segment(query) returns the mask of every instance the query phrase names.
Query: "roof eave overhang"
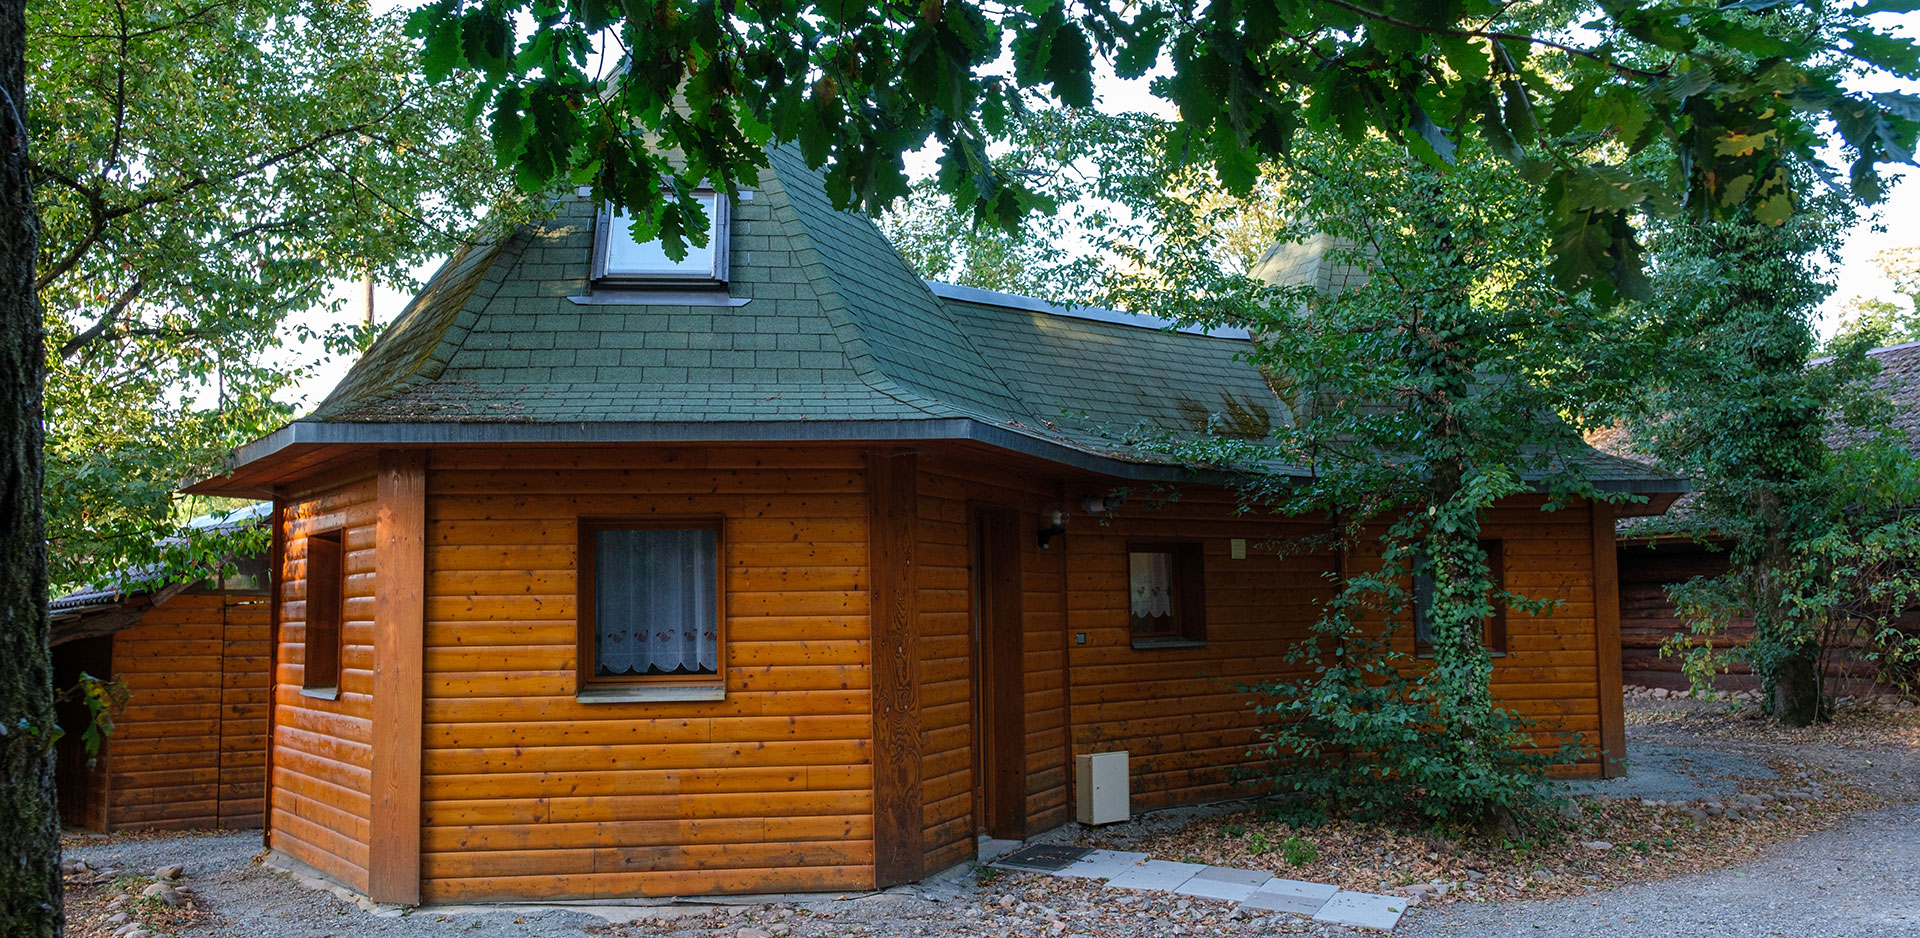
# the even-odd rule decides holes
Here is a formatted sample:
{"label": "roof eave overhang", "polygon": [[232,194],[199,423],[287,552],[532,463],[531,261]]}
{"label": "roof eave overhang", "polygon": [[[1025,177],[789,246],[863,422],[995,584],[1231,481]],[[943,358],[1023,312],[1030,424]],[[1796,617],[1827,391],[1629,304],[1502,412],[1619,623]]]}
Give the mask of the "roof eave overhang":
{"label": "roof eave overhang", "polygon": [[[1110,455],[964,416],[918,420],[824,421],[480,423],[391,423],[298,421],[234,451],[228,472],[189,484],[184,490],[191,494],[270,499],[278,486],[294,481],[299,473],[296,456],[326,450],[348,448],[376,449],[482,445],[679,444],[762,443],[777,444],[825,443],[883,445],[936,442],[971,442],[1039,459],[1072,469],[1129,481],[1228,484],[1245,474],[1218,468],[1195,468]],[[1684,479],[1617,479],[1595,481],[1600,490],[1655,495],[1686,492]]]}

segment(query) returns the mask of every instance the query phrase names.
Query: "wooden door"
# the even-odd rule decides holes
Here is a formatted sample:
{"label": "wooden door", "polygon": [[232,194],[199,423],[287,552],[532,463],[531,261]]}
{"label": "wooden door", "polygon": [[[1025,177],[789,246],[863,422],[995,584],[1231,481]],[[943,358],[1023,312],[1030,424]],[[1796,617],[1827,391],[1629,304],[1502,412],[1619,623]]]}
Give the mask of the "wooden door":
{"label": "wooden door", "polygon": [[1020,516],[1013,509],[979,506],[973,512],[972,616],[974,816],[978,832],[995,838],[1020,839],[1025,836],[1024,707],[1024,671],[1022,647]]}

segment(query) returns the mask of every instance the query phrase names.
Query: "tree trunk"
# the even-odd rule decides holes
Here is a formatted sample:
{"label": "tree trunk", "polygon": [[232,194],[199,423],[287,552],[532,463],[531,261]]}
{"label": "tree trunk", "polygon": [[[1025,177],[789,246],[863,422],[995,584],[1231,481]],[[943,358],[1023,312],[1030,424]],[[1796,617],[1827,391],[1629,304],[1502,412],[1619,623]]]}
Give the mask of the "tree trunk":
{"label": "tree trunk", "polygon": [[1823,716],[1824,704],[1821,681],[1819,647],[1817,643],[1806,643],[1796,648],[1795,653],[1779,662],[1772,675],[1772,708],[1777,719],[1791,726],[1808,726]]}
{"label": "tree trunk", "polygon": [[63,922],[52,734],[55,730],[47,620],[47,562],[42,510],[42,322],[32,286],[38,229],[28,171],[28,133],[25,123],[25,0],[0,0],[0,819],[0,934],[15,938],[50,938],[60,933]]}

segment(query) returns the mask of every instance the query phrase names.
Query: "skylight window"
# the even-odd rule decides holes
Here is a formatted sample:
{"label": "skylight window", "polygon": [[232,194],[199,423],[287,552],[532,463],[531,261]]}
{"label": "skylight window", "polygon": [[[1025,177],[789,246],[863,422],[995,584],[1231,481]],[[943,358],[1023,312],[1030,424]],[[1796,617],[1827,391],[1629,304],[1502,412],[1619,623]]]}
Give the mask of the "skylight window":
{"label": "skylight window", "polygon": [[615,214],[609,205],[600,212],[593,274],[597,281],[616,284],[714,284],[726,282],[728,265],[728,200],[716,191],[702,189],[692,196],[712,222],[708,243],[703,246],[688,244],[686,256],[678,262],[670,259],[659,241],[638,242],[633,236],[630,217]]}

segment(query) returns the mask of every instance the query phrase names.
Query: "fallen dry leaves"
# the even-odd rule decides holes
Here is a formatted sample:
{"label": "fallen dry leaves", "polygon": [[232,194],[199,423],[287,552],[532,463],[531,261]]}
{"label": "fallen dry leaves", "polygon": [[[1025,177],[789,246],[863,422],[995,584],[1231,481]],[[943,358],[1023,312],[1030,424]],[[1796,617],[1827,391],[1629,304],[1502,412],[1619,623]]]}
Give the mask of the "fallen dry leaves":
{"label": "fallen dry leaves", "polygon": [[[1149,852],[1155,857],[1266,871],[1282,877],[1335,884],[1347,889],[1380,893],[1424,883],[1437,887],[1424,901],[1483,901],[1577,894],[1622,884],[1717,868],[1755,856],[1768,846],[1826,828],[1852,813],[1878,806],[1882,800],[1833,773],[1786,761],[1775,761],[1776,780],[1741,782],[1742,793],[1777,798],[1735,817],[1696,818],[1697,805],[1605,797],[1581,798],[1558,823],[1563,827],[1519,844],[1498,845],[1478,838],[1455,839],[1435,831],[1349,821],[1300,828],[1253,810],[1212,817],[1138,839],[1095,833],[1083,837],[1083,845]],[[1600,841],[1610,845],[1606,850],[1587,846]]]}

